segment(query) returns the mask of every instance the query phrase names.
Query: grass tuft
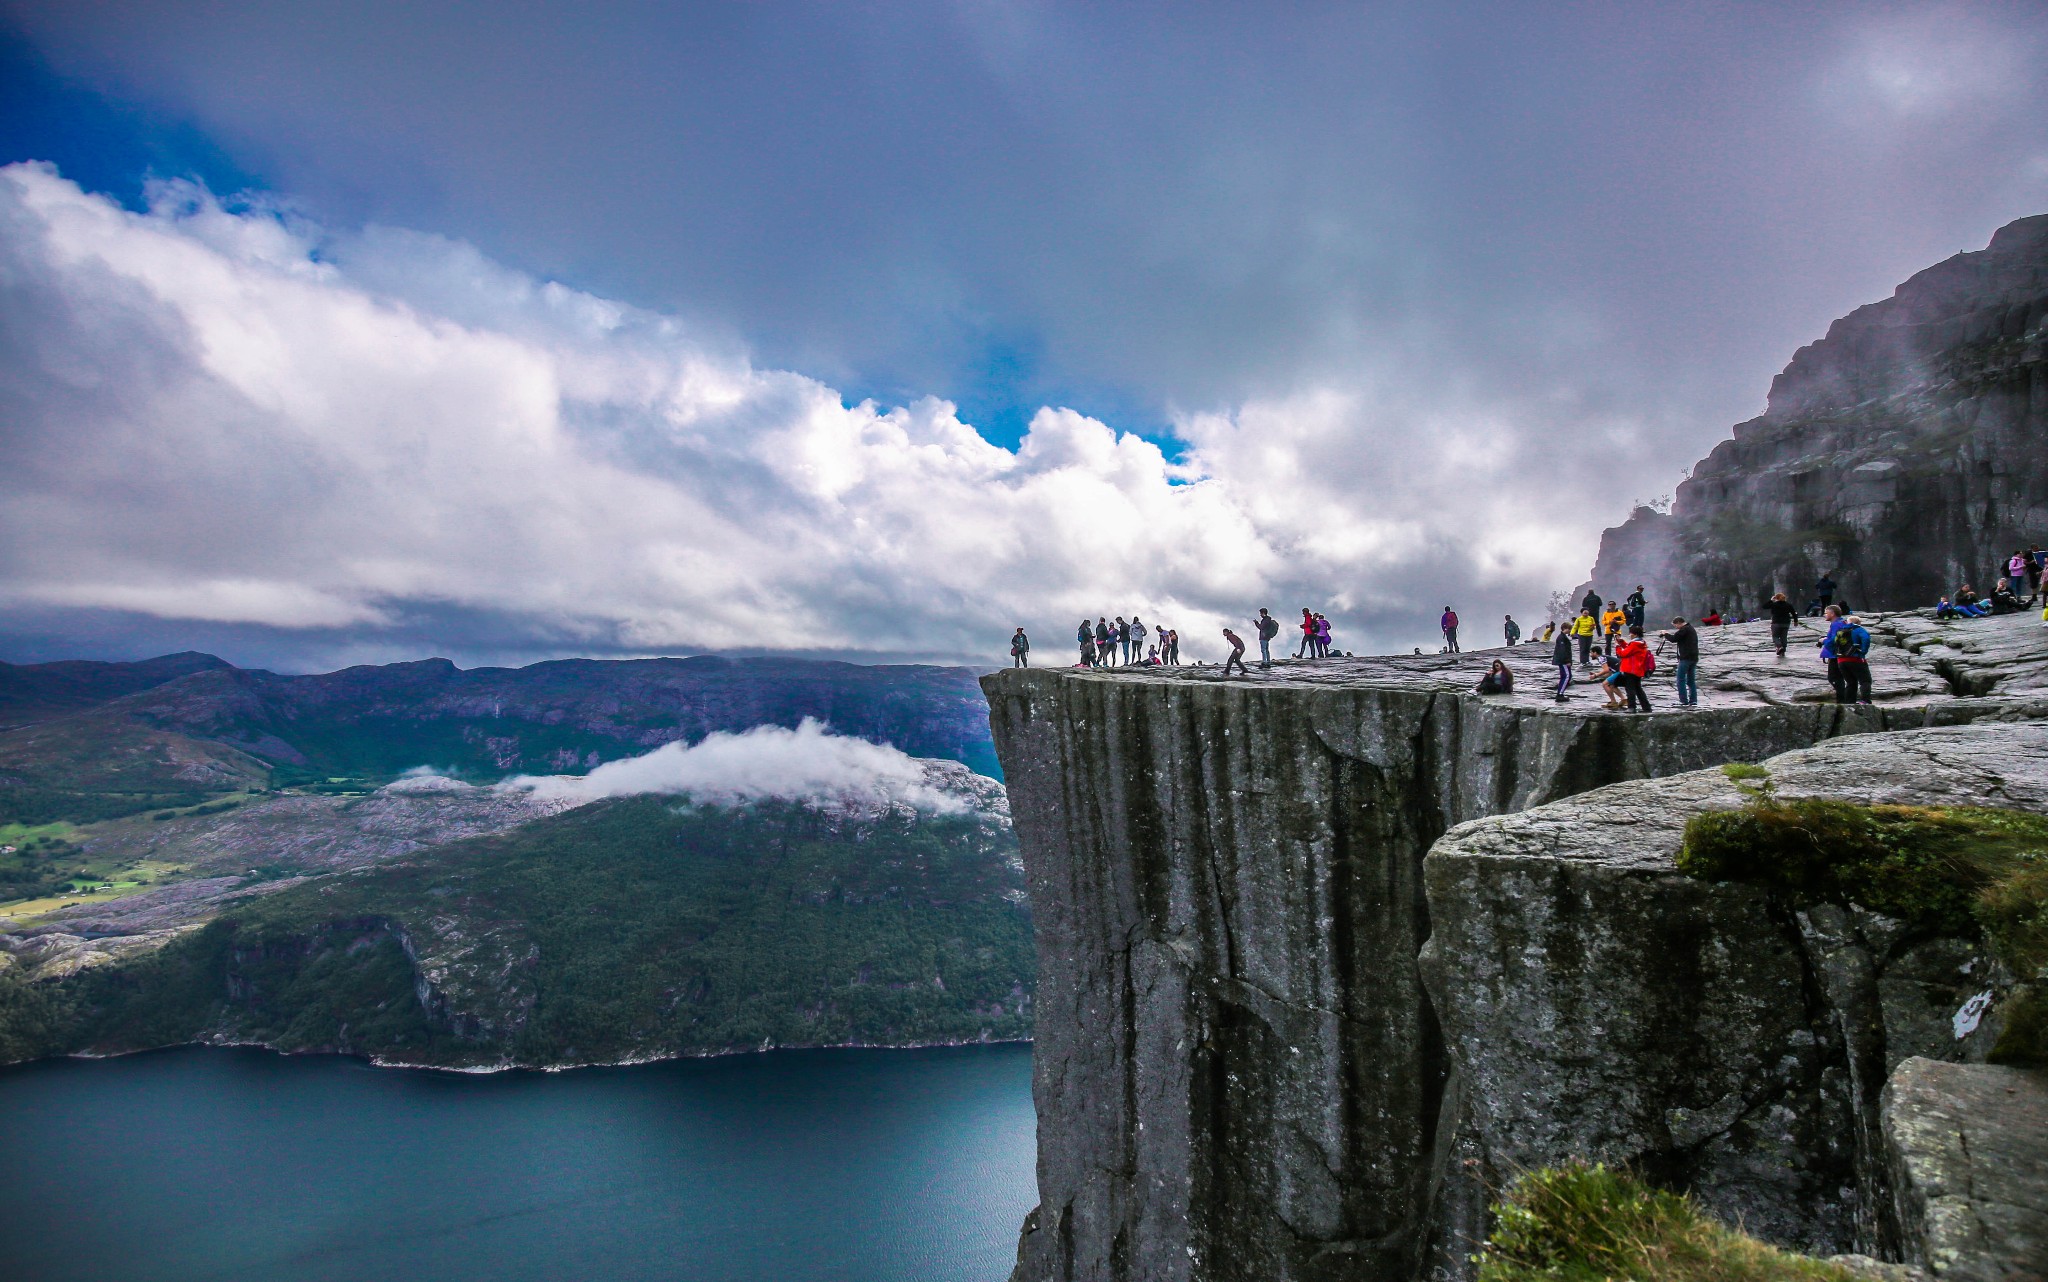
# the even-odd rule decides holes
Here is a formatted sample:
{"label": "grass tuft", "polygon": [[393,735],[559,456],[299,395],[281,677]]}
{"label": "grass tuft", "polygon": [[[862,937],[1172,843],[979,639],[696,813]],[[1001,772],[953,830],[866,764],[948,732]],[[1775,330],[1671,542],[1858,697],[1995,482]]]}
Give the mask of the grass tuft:
{"label": "grass tuft", "polygon": [[1856,1275],[1838,1265],[1782,1251],[1719,1224],[1684,1196],[1650,1187],[1627,1172],[1577,1161],[1521,1174],[1494,1208],[1495,1228],[1479,1258],[1478,1282],[1604,1282],[1625,1278],[1635,1282],[1852,1282]]}
{"label": "grass tuft", "polygon": [[1765,767],[1753,763],[1731,762],[1721,766],[1722,773],[1728,778],[1735,781],[1744,781],[1770,778],[1769,772]]}

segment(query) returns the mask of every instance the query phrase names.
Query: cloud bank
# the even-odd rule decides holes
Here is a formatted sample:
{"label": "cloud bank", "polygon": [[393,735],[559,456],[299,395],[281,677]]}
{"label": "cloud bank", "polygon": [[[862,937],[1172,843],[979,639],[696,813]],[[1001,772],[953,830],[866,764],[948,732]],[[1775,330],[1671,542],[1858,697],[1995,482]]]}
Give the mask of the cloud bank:
{"label": "cloud bank", "polygon": [[[45,165],[0,168],[0,395],[9,428],[0,480],[0,600],[16,610],[122,611],[138,617],[373,635],[434,609],[488,613],[548,631],[564,650],[766,649],[940,655],[1000,654],[1012,626],[1030,626],[1045,657],[1063,652],[1079,617],[1131,613],[1180,628],[1191,656],[1258,606],[1320,605],[1341,622],[1340,647],[1418,624],[1455,591],[1512,590],[1532,604],[1582,571],[1597,522],[1619,517],[1621,504],[1587,504],[1562,523],[1543,506],[1570,492],[1568,460],[1522,442],[1492,407],[1440,395],[1430,410],[1361,391],[1320,389],[1177,420],[1183,456],[1068,409],[1042,408],[1015,450],[992,445],[937,398],[885,409],[790,371],[763,369],[677,321],[507,270],[460,242],[384,228],[341,234],[270,207],[229,207],[192,185],[164,184],[140,214],[83,191]],[[1591,413],[1586,432],[1626,439]]]}
{"label": "cloud bank", "polygon": [[805,718],[795,730],[763,724],[739,733],[715,732],[693,745],[672,742],[642,756],[606,763],[581,776],[516,776],[497,785],[502,790],[529,792],[540,800],[581,804],[609,797],[650,794],[686,796],[698,804],[735,806],[770,798],[865,812],[900,805],[935,813],[961,813],[970,808],[963,798],[933,785],[923,763],[893,747],[832,733],[815,719]]}

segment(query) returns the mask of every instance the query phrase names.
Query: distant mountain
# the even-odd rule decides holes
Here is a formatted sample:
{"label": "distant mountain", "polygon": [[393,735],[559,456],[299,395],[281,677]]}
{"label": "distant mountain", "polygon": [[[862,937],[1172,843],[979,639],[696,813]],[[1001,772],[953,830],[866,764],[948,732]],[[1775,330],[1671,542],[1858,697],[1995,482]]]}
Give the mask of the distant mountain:
{"label": "distant mountain", "polygon": [[674,741],[695,742],[710,733],[819,719],[840,733],[889,743],[915,756],[957,760],[984,774],[997,774],[984,703],[969,669],[774,659],[563,660],[518,668],[460,669],[445,659],[352,668],[323,675],[291,676],[240,668],[194,653],[129,664],[0,665],[0,822],[97,819],[249,789],[282,786],[367,788],[422,764],[478,781],[516,773],[579,772]]}
{"label": "distant mountain", "polygon": [[82,711],[123,696],[136,693],[194,673],[231,668],[224,660],[194,651],[135,662],[64,661],[33,665],[17,665],[0,662],[0,730]]}
{"label": "distant mountain", "polygon": [[313,878],[228,905],[208,923],[115,946],[57,932],[0,940],[0,1062],[58,1053],[110,1053],[192,1041],[258,1043],[289,1051],[343,1051],[403,1063],[546,1066],[782,1046],[923,1044],[1029,1036],[1034,962],[1021,865],[1001,788],[951,763],[929,763],[926,776],[966,804],[958,813],[831,809],[773,801],[740,808],[689,807],[659,796],[600,801],[496,835],[445,844],[353,872]]}
{"label": "distant mountain", "polygon": [[1797,354],[1773,383],[1764,415],[1739,425],[1681,484],[1669,515],[1642,508],[1604,537],[1591,583],[1614,599],[1644,583],[1655,616],[1719,609],[1754,614],[1772,591],[1783,590],[1803,605],[1822,571],[1831,571],[1844,596],[1859,607],[1889,609],[1929,605],[1964,581],[1986,593],[2012,550],[2048,538],[2048,214],[2009,223],[1983,251],[1960,254],[1913,276],[1889,299],[1857,309]]}

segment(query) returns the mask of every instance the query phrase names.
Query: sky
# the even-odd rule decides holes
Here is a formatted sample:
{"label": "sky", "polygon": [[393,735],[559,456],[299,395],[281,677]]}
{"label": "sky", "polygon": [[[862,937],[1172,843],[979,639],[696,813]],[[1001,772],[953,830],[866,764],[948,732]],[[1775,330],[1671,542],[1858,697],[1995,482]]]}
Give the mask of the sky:
{"label": "sky", "polygon": [[1181,630],[1185,656],[1219,658],[1218,629],[1264,607],[1328,612],[1341,650],[1431,648],[1446,603],[1482,638],[1584,580],[1603,529],[1661,495],[1763,400],[1771,376],[1836,317],[2048,203],[2048,9],[2038,4],[1663,5],[391,4],[0,2],[0,659],[129,658],[191,647],[290,672],[444,654],[466,665],[582,655],[780,652],[879,661],[1002,662],[1012,627],[1027,626],[1043,662],[1066,655],[1079,618],[1136,614]]}

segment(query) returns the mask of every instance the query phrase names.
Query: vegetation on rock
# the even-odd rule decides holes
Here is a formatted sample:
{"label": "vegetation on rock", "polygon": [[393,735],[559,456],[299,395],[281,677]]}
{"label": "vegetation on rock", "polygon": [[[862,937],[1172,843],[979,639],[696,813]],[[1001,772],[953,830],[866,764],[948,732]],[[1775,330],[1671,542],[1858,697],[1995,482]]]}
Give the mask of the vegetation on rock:
{"label": "vegetation on rock", "polygon": [[1681,871],[1700,878],[1760,882],[1790,894],[1795,903],[1836,902],[1856,904],[1929,933],[1984,940],[2020,983],[2005,1005],[2006,1026],[1990,1057],[1996,1062],[2048,1064],[2048,816],[1998,809],[1855,804],[1819,798],[1779,799],[1765,786],[1741,809],[1700,813],[1689,820],[1676,862]]}
{"label": "vegetation on rock", "polygon": [[0,992],[0,1060],[81,1050],[107,1053],[209,1038],[257,1042],[289,1051],[333,1050],[429,1064],[569,1064],[788,1045],[915,1044],[1029,1036],[1034,962],[1015,843],[1007,824],[984,814],[835,813],[778,801],[731,809],[680,805],[674,798],[634,797],[593,804],[495,836],[455,842],[394,863],[309,881],[232,907],[205,927],[133,962]]}
{"label": "vegetation on rock", "polygon": [[1637,1282],[1851,1282],[1857,1275],[1838,1265],[1782,1251],[1714,1221],[1685,1196],[1649,1187],[1631,1174],[1601,1165],[1576,1162],[1524,1173],[1515,1179],[1494,1209],[1495,1226],[1479,1258],[1478,1282],[1603,1282],[1626,1278]]}

